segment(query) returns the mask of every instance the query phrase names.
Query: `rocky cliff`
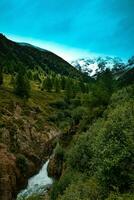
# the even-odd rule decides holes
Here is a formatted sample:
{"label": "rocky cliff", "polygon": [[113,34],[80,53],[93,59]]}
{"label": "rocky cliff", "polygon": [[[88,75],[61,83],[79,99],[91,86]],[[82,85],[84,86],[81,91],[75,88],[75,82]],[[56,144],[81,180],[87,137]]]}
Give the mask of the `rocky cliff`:
{"label": "rocky cliff", "polygon": [[60,133],[54,126],[50,126],[47,122],[39,126],[39,116],[43,113],[40,109],[36,107],[32,108],[26,105],[22,105],[18,103],[12,102],[12,106],[7,105],[3,107],[0,107],[0,138],[0,200],[12,200],[16,198],[16,195],[19,190],[26,186],[28,178],[37,172],[41,166],[43,161],[51,154],[52,148],[52,140],[60,134]]}

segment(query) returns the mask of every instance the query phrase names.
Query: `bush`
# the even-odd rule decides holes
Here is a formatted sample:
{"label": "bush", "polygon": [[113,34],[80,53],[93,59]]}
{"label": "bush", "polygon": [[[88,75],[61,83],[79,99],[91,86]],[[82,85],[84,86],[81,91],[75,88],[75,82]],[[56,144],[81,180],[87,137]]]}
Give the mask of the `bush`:
{"label": "bush", "polygon": [[132,149],[134,149],[134,134],[133,136],[134,130],[134,104],[127,102],[120,105],[119,104],[116,108],[111,110],[108,115],[106,120],[100,120],[94,124],[92,128],[89,130],[89,134],[92,135],[92,142],[93,156],[92,163],[94,163],[94,167],[98,178],[101,182],[101,184],[109,190],[113,190],[117,188],[121,191],[126,191],[131,188],[134,177],[133,167],[134,159],[134,153]]}
{"label": "bush", "polygon": [[73,182],[75,182],[79,180],[80,179],[84,179],[85,177],[85,176],[69,168],[64,171],[64,175],[61,176],[60,180],[55,182],[53,185],[50,195],[50,199],[52,200],[56,200],[59,195],[63,195],[64,192],[69,185]]}
{"label": "bush", "polygon": [[88,172],[90,170],[91,166],[91,162],[92,154],[90,146],[89,139],[87,135],[81,135],[76,142],[77,143],[74,143],[69,151],[68,155],[67,162],[72,168],[77,170],[81,172]]}
{"label": "bush", "polygon": [[56,159],[61,160],[63,160],[64,155],[64,151],[60,144],[58,142],[54,150],[54,152]]}
{"label": "bush", "polygon": [[108,198],[105,200],[133,200],[134,198],[134,194],[128,194],[130,193],[126,194],[117,194],[111,193],[113,194],[110,194]]}
{"label": "bush", "polygon": [[77,124],[78,124],[80,120],[81,120],[83,116],[87,114],[87,109],[84,107],[81,106],[76,108],[72,111],[72,117],[76,125]]}
{"label": "bush", "polygon": [[50,196],[51,200],[56,200],[59,194],[63,194],[63,192],[68,186],[71,182],[72,180],[72,176],[73,174],[69,172],[67,173],[62,177],[61,178],[58,182],[56,181],[53,185]]}
{"label": "bush", "polygon": [[100,190],[100,188],[98,184],[94,178],[93,178],[89,180],[80,181],[70,184],[68,188],[67,188],[62,196],[60,195],[58,199],[59,200],[97,200],[95,199],[99,200],[101,199]]}
{"label": "bush", "polygon": [[58,109],[65,109],[67,106],[66,102],[61,100],[59,100],[57,101],[51,102],[50,105],[51,106]]}

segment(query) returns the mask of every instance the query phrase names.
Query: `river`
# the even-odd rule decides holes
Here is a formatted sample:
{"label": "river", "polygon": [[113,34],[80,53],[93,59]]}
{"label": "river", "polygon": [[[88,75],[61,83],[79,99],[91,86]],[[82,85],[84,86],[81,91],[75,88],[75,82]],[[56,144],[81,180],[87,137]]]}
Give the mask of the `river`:
{"label": "river", "polygon": [[49,159],[42,167],[38,174],[35,175],[28,180],[28,183],[27,188],[21,191],[20,192],[17,196],[17,200],[20,200],[28,197],[34,195],[40,194],[44,194],[47,190],[52,185],[53,181],[49,176],[48,178],[47,166],[48,168]]}

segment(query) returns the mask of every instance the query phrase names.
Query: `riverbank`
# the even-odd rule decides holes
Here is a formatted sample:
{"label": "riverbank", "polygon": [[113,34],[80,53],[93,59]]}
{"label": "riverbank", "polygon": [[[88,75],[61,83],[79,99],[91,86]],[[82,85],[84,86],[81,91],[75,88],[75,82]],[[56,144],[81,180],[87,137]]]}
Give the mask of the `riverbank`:
{"label": "riverbank", "polygon": [[53,182],[53,179],[48,177],[47,166],[48,168],[49,161],[49,159],[42,167],[38,173],[38,174],[35,175],[28,180],[28,184],[26,188],[20,192],[17,196],[17,200],[21,200],[25,198],[26,199],[31,196],[40,195],[44,195],[51,186]]}

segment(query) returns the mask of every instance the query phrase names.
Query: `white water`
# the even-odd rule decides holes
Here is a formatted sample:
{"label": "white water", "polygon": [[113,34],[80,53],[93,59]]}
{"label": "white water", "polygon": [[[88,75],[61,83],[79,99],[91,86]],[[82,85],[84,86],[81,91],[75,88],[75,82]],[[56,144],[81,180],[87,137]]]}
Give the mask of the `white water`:
{"label": "white water", "polygon": [[49,159],[43,166],[37,175],[34,176],[29,179],[28,182],[27,188],[23,190],[18,194],[17,199],[18,200],[20,200],[24,198],[24,197],[28,197],[32,195],[38,194],[42,194],[46,192],[49,187],[50,187],[53,182],[53,180],[52,179],[48,177],[47,166],[48,168]]}

